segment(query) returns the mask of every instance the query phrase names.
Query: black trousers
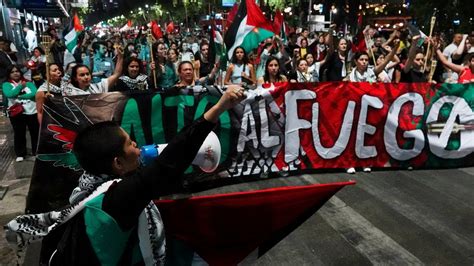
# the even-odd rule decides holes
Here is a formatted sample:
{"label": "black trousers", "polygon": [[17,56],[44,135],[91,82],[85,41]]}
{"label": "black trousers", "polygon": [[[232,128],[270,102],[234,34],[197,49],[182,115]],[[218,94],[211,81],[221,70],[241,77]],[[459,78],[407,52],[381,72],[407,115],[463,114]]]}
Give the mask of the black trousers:
{"label": "black trousers", "polygon": [[13,128],[14,134],[14,147],[15,153],[17,157],[24,157],[27,155],[26,134],[26,126],[30,134],[32,150],[32,154],[36,155],[37,144],[39,131],[39,125],[36,113],[29,115],[21,114],[14,117],[10,117],[10,121]]}

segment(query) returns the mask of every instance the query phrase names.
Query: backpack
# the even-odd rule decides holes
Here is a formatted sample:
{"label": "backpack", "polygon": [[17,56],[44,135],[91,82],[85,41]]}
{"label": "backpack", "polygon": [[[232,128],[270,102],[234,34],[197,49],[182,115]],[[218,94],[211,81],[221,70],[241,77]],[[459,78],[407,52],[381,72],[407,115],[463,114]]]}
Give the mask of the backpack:
{"label": "backpack", "polygon": [[[81,212],[63,224],[60,225],[51,231],[48,235],[43,238],[39,265],[44,266],[62,266],[66,265],[71,266],[78,266],[85,265],[89,266],[94,265],[101,265],[91,245],[85,230],[85,224],[83,212]],[[135,227],[128,241],[124,253],[120,255],[121,257],[119,265],[131,265],[132,257],[132,246],[137,243],[138,239],[137,228]]]}
{"label": "backpack", "polygon": [[51,231],[48,235],[43,238],[41,248],[39,265],[49,265],[53,266],[58,265],[67,265],[71,266],[80,265],[100,265],[100,264],[91,246],[88,238],[85,232],[85,226],[83,213],[81,212],[63,224],[60,225]]}

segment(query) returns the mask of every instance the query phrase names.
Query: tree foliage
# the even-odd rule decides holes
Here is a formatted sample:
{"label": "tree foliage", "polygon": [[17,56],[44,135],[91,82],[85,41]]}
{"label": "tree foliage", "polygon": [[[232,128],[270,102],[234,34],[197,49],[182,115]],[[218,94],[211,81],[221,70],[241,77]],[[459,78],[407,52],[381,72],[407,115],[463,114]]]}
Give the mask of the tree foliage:
{"label": "tree foliage", "polygon": [[[429,30],[431,17],[435,9],[437,10],[436,21],[434,31],[447,33],[462,32],[466,33],[473,30],[473,22],[470,18],[474,17],[473,11],[474,5],[472,0],[456,0],[452,1],[440,0],[432,0],[428,1],[413,1],[411,7],[413,15],[416,20],[418,25],[427,31]],[[459,25],[457,25],[453,22],[459,20]]]}

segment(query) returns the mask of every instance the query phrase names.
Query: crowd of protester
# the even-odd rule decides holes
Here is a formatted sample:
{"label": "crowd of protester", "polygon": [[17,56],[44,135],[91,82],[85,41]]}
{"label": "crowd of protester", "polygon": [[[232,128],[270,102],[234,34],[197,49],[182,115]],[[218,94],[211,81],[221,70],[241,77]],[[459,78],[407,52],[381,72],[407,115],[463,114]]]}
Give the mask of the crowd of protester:
{"label": "crowd of protester", "polygon": [[[79,37],[77,47],[71,52],[67,50],[56,29],[52,27],[46,32],[51,38],[48,48],[49,54],[45,54],[44,47],[38,46],[31,29],[25,28],[31,58],[20,66],[8,40],[0,39],[0,75],[6,109],[21,104],[24,112],[10,116],[15,136],[15,150],[18,161],[22,161],[26,154],[25,130],[27,126],[31,134],[32,144],[36,143],[37,133],[42,114],[42,104],[48,95],[76,95],[114,91],[142,90],[161,91],[177,86],[240,84],[248,88],[274,82],[312,82],[335,81],[396,83],[404,82],[465,83],[474,82],[474,35],[457,33],[449,40],[435,33],[431,38],[411,33],[408,28],[399,28],[389,32],[379,32],[368,25],[357,38],[347,38],[336,33],[332,24],[328,31],[312,32],[305,28],[290,33],[287,39],[277,35],[264,41],[252,51],[247,51],[242,47],[234,48],[232,56],[225,65],[219,60],[213,61],[207,30],[196,32],[173,32],[150,40],[144,30],[120,32],[110,28],[99,34],[93,31],[85,31]],[[353,174],[356,169],[350,168],[346,171]],[[361,41],[372,47],[361,46]],[[437,59],[437,66],[431,63]],[[33,115],[39,119],[30,119]],[[370,167],[363,170],[370,171]]]}
{"label": "crowd of protester", "polygon": [[[160,91],[197,85],[230,86],[217,103],[191,125],[184,128],[160,155],[151,167],[139,168],[140,152],[137,145],[123,129],[111,121],[98,123],[79,133],[74,143],[73,151],[84,171],[79,180],[79,186],[71,193],[70,206],[59,212],[21,216],[11,221],[6,227],[9,231],[43,237],[57,226],[70,222],[61,239],[61,243],[43,242],[43,246],[53,245],[50,259],[43,250],[40,256],[51,264],[64,265],[75,264],[139,264],[164,265],[166,249],[161,217],[157,208],[151,200],[181,190],[180,176],[190,164],[208,133],[212,130],[223,112],[234,107],[245,98],[244,88],[267,87],[272,83],[287,82],[295,83],[320,82],[445,83],[474,83],[474,36],[456,33],[450,42],[438,35],[427,37],[406,28],[395,29],[391,32],[378,32],[368,25],[355,39],[335,33],[336,25],[331,25],[326,32],[312,32],[304,28],[285,36],[276,36],[266,39],[250,52],[239,46],[231,51],[231,57],[226,63],[213,53],[207,30],[196,32],[170,32],[159,38],[151,38],[142,30],[122,32],[111,29],[84,32],[79,36],[77,47],[69,51],[53,27],[49,28],[47,42],[38,44],[35,33],[25,26],[27,50],[31,57],[25,62],[19,62],[10,41],[0,38],[0,81],[7,114],[13,127],[16,162],[22,162],[28,154],[26,142],[26,127],[29,132],[34,156],[43,114],[43,104],[48,97],[83,95],[119,91]],[[168,241],[180,258],[167,257],[170,266],[182,257],[192,258],[194,266],[203,260],[194,251]],[[70,234],[75,234],[70,243],[74,248],[67,252],[59,248]],[[350,174],[357,172],[353,166],[345,170]],[[110,240],[120,243],[110,249]],[[371,172],[371,167],[365,167],[362,171]]]}

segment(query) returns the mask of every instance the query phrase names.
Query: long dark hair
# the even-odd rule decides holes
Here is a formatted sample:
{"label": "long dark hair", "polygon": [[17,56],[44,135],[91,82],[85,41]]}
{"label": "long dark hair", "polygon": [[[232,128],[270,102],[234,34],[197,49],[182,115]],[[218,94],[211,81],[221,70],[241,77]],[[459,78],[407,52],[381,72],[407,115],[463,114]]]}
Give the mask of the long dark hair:
{"label": "long dark hair", "polygon": [[71,75],[71,80],[70,82],[74,87],[79,88],[79,85],[77,79],[77,73],[79,68],[83,67],[87,68],[90,74],[91,74],[89,67],[83,64],[78,64],[72,68]]}
{"label": "long dark hair", "polygon": [[280,63],[278,59],[276,57],[270,56],[266,62],[265,66],[264,79],[265,82],[269,82],[270,80],[270,74],[268,70],[268,67],[271,62],[275,60],[278,64],[279,67],[276,79],[276,81],[280,81],[282,80],[281,73]]}
{"label": "long dark hair", "polygon": [[127,76],[129,76],[128,69],[129,65],[133,62],[137,62],[139,66],[139,74],[143,74],[144,73],[142,61],[140,59],[132,57],[130,57],[125,60],[122,71],[122,75]]}
{"label": "long dark hair", "polygon": [[[156,42],[152,44],[152,49],[155,61],[159,61],[158,58],[159,60],[158,51],[158,46],[161,45],[165,46],[166,49],[166,47],[165,43],[161,42]],[[164,56],[166,62],[166,55],[165,57]]]}
{"label": "long dark hair", "polygon": [[235,48],[233,52],[232,59],[231,57],[231,62],[234,64],[238,63],[237,60],[236,53],[237,49],[242,49],[244,53],[244,56],[242,60],[243,64],[243,65],[247,65],[249,62],[249,60],[247,54],[245,50],[242,46],[239,46]]}
{"label": "long dark hair", "polygon": [[32,50],[35,51],[33,50],[38,50],[39,51],[41,55],[45,55],[45,51],[39,46],[37,47],[36,47]]}
{"label": "long dark hair", "polygon": [[24,79],[23,74],[24,74],[19,66],[15,65],[9,65],[6,70],[7,75],[7,79],[10,80],[11,80],[10,75],[14,69],[16,69],[20,72],[21,78],[20,76],[20,80],[23,80]]}

